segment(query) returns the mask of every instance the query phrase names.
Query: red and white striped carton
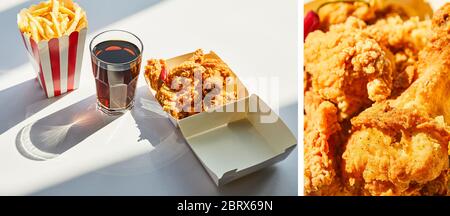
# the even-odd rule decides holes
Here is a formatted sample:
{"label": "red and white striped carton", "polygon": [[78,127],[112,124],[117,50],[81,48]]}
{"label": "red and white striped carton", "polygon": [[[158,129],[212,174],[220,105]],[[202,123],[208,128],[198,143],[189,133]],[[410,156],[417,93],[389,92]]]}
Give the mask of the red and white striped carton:
{"label": "red and white striped carton", "polygon": [[31,37],[26,35],[21,32],[21,35],[30,59],[37,74],[37,78],[46,95],[48,98],[60,95],[67,92],[78,88],[79,84],[85,41],[87,32],[87,28],[84,28],[79,31],[75,31],[70,34],[48,40],[43,40],[37,43]]}

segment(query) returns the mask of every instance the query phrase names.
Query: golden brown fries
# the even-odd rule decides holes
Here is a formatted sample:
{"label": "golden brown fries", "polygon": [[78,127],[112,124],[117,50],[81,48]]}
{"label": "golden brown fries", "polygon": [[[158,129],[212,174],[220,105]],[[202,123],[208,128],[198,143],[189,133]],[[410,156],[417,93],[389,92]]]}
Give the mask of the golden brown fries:
{"label": "golden brown fries", "polygon": [[37,42],[44,40],[49,40],[53,38],[61,37],[63,35],[69,35],[75,31],[79,31],[88,25],[86,13],[78,4],[72,2],[72,0],[48,0],[21,10],[19,13],[17,18],[18,26],[21,32],[30,37]]}

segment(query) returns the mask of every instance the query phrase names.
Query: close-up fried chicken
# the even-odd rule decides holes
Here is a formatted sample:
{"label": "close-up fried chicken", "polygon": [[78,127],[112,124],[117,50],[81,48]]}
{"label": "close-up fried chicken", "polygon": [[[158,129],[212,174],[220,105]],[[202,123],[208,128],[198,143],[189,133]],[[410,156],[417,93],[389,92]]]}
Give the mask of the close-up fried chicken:
{"label": "close-up fried chicken", "polygon": [[450,112],[448,108],[450,104],[450,64],[449,60],[450,52],[450,3],[436,12],[433,18],[433,30],[434,34],[429,45],[421,52],[418,65],[418,70],[421,75],[407,90],[394,100],[389,100],[371,107],[352,120],[353,129],[343,156],[343,170],[346,184],[356,187],[357,193],[375,195],[443,195],[447,194],[448,145],[450,138]]}
{"label": "close-up fried chicken", "polygon": [[396,70],[393,86],[393,96],[398,96],[403,91],[418,77],[417,70],[418,52],[423,49],[428,42],[431,35],[431,20],[426,20],[420,21],[418,17],[414,17],[404,20],[398,15],[393,14],[384,19],[381,19],[372,25],[370,25],[364,30],[368,34],[380,44],[390,50],[394,55]]}
{"label": "close-up fried chicken", "polygon": [[344,23],[331,26],[329,32],[315,31],[310,33],[305,42],[305,70],[311,77],[312,89],[320,95],[323,99],[328,100],[336,104],[339,109],[339,115],[342,120],[352,116],[363,108],[369,106],[372,102],[384,100],[390,96],[395,68],[394,57],[391,52],[381,45],[363,30],[367,25],[361,20],[351,17]]}
{"label": "close-up fried chicken", "polygon": [[[402,19],[405,20],[411,17],[419,16],[421,18],[428,16],[432,9],[426,2],[418,1],[412,2],[415,4],[408,7],[400,1],[396,0],[382,0],[346,1],[315,0],[309,3],[312,6],[316,6],[317,13],[321,20],[319,28],[324,31],[328,31],[330,26],[337,24],[343,23],[350,17],[354,17],[362,20],[370,25],[378,21],[391,16],[398,16]],[[414,0],[409,0],[410,2]]]}
{"label": "close-up fried chicken", "polygon": [[338,122],[337,108],[332,103],[322,99],[321,97],[312,91],[305,92],[305,125],[304,123],[305,137],[304,155],[305,167],[305,187],[309,193],[313,193],[316,195],[331,195],[339,192],[340,188],[339,179],[337,179],[337,170],[339,165],[339,161],[336,161],[336,149],[334,148],[340,140],[338,132],[343,130]]}
{"label": "close-up fried chicken", "polygon": [[[448,153],[450,113],[446,118],[445,108],[446,88],[450,88],[450,80],[444,89],[441,84],[446,76],[444,72],[434,72],[439,68],[446,68],[445,54],[439,54],[439,46],[443,47],[448,34],[440,24],[448,5],[435,14],[432,29],[432,20],[409,16],[398,4],[381,9],[366,3],[341,3],[325,4],[319,12],[320,18],[320,28],[306,35],[304,47],[304,70],[305,114],[304,131],[305,195],[446,195],[448,186]],[[438,59],[442,59],[435,65],[429,66]]]}
{"label": "close-up fried chicken", "polygon": [[375,19],[376,15],[376,7],[371,7],[367,4],[362,2],[354,2],[353,4],[343,3],[337,3],[324,5],[319,11],[319,16],[321,19],[320,28],[325,31],[329,29],[330,26],[346,22],[347,18],[354,17],[362,20],[367,21]]}
{"label": "close-up fried chicken", "polygon": [[338,152],[333,149],[338,149],[339,133],[346,130],[340,126],[339,121],[345,121],[375,101],[381,101],[386,99],[390,96],[393,83],[393,78],[395,70],[394,57],[391,52],[379,44],[364,31],[366,24],[361,20],[351,17],[345,23],[332,26],[329,32],[315,31],[309,35],[305,43],[305,86],[309,87],[305,95],[305,140],[304,144],[305,164],[305,186],[306,192],[316,194],[329,194],[339,191],[339,182],[337,178],[337,167],[339,163]]}

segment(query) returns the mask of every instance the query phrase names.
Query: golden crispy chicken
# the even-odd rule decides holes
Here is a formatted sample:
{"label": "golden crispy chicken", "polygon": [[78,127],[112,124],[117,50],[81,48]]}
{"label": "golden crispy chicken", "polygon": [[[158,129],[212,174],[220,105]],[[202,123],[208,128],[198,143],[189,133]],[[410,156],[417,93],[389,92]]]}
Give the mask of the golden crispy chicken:
{"label": "golden crispy chicken", "polygon": [[338,110],[333,103],[324,100],[313,91],[307,91],[305,94],[305,116],[304,127],[305,133],[304,158],[305,171],[304,175],[305,185],[305,193],[316,195],[329,195],[338,193],[341,187],[336,171],[339,165],[339,161],[336,160],[337,154],[335,147],[339,144],[340,140],[339,133],[336,133],[342,130],[338,120],[337,114]]}
{"label": "golden crispy chicken", "polygon": [[[348,194],[345,187],[340,189],[342,179],[340,167],[335,165],[341,163],[343,147],[347,140],[351,126],[349,120],[374,103],[397,97],[419,77],[417,66],[419,52],[428,44],[431,33],[431,20],[420,21],[417,17],[409,18],[401,8],[393,6],[381,9],[373,6],[369,8],[364,3],[335,3],[324,6],[319,12],[322,31],[311,32],[305,40],[305,73],[304,77],[305,107],[305,138],[304,142],[305,164],[305,193],[313,195]],[[340,127],[330,127],[336,124]],[[319,122],[329,122],[324,124]]]}
{"label": "golden crispy chicken", "polygon": [[341,187],[338,168],[339,168],[341,154],[340,145],[345,141],[348,128],[345,124],[352,117],[375,101],[383,101],[390,96],[393,83],[393,78],[395,67],[393,54],[374,40],[364,31],[366,24],[361,20],[351,17],[345,23],[332,26],[328,32],[317,31],[310,33],[305,42],[305,136],[304,144],[305,164],[305,193],[313,195],[328,195],[340,193]]}
{"label": "golden crispy chicken", "polygon": [[[431,20],[419,21],[419,17],[409,17],[405,10],[400,5],[394,4],[385,4],[385,1],[371,1],[367,3],[359,2],[335,2],[331,4],[326,4],[318,11],[321,22],[320,21],[321,30],[328,31],[331,25],[345,23],[349,17],[354,17],[364,21],[367,25],[367,33],[379,43],[390,50],[395,56],[395,60],[397,73],[394,77],[393,96],[397,96],[409,86],[417,77],[416,63],[418,59],[418,53],[428,41],[429,33],[431,30]],[[417,9],[424,13],[429,13],[429,5],[422,3],[423,8]]]}
{"label": "golden crispy chicken", "polygon": [[310,76],[313,91],[317,92],[324,100],[328,100],[337,105],[340,120],[351,117],[362,109],[368,106],[375,101],[381,101],[387,99],[391,93],[395,67],[393,55],[386,48],[382,46],[375,40],[371,38],[369,34],[364,31],[366,24],[361,20],[351,17],[344,23],[331,26],[329,32],[316,31],[309,34],[305,42],[305,70]]}
{"label": "golden crispy chicken", "polygon": [[237,100],[237,88],[236,77],[225,63],[217,59],[209,58],[199,48],[190,59],[172,68],[168,68],[165,61],[161,59],[152,59],[148,60],[145,70],[145,77],[150,82],[151,88],[156,91],[155,97],[162,106],[165,111],[171,114],[174,118],[179,119],[229,103]]}
{"label": "golden crispy chicken", "polygon": [[321,22],[319,27],[323,30],[328,30],[331,25],[343,23],[350,17],[355,17],[364,21],[372,20],[376,18],[376,7],[369,7],[369,5],[361,2],[347,3],[340,3],[328,4],[322,7],[319,11],[319,15]]}
{"label": "golden crispy chicken", "polygon": [[431,35],[431,20],[419,21],[419,17],[413,17],[405,20],[399,14],[391,14],[385,18],[377,20],[373,25],[368,25],[365,31],[374,39],[379,43],[390,50],[395,55],[396,74],[394,78],[393,95],[397,96],[407,88],[418,77],[417,70],[418,52],[423,49],[428,42]]}
{"label": "golden crispy chicken", "polygon": [[450,90],[450,4],[446,4],[433,16],[433,35],[428,46],[420,53],[418,66],[419,78],[404,92],[398,98],[373,105],[351,121],[353,126],[351,134],[342,157],[342,170],[345,184],[354,194],[371,195],[445,195],[447,191],[448,147],[450,139]]}
{"label": "golden crispy chicken", "polygon": [[318,12],[321,21],[320,24],[320,29],[325,31],[329,30],[330,26],[343,23],[350,17],[354,17],[362,20],[368,24],[372,24],[377,21],[393,15],[401,17],[403,19],[408,19],[409,17],[405,10],[398,5],[392,4],[386,5],[382,1],[372,0],[368,0],[369,3],[357,2],[359,1],[351,2],[334,2],[330,4],[326,4],[321,7]]}

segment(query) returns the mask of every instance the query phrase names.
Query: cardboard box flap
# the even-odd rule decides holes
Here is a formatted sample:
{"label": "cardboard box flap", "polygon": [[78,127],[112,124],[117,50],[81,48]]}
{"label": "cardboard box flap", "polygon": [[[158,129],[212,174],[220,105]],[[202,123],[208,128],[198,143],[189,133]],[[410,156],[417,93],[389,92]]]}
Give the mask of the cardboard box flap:
{"label": "cardboard box flap", "polygon": [[[283,160],[295,149],[296,145],[292,145],[285,150],[285,152],[274,157],[255,166],[239,171],[239,172],[235,169],[228,172],[224,174],[221,178],[216,180],[213,176],[213,179],[217,181],[215,181],[217,185],[222,185],[253,172],[269,166]],[[211,173],[208,169],[208,173]]]}
{"label": "cardboard box flap", "polygon": [[275,113],[256,95],[251,95],[250,97],[246,97],[222,107],[217,108],[209,112],[203,112],[179,121],[179,126],[189,145],[218,185],[226,183],[234,179],[284,159],[292,150],[297,142],[295,137],[279,116]]}

